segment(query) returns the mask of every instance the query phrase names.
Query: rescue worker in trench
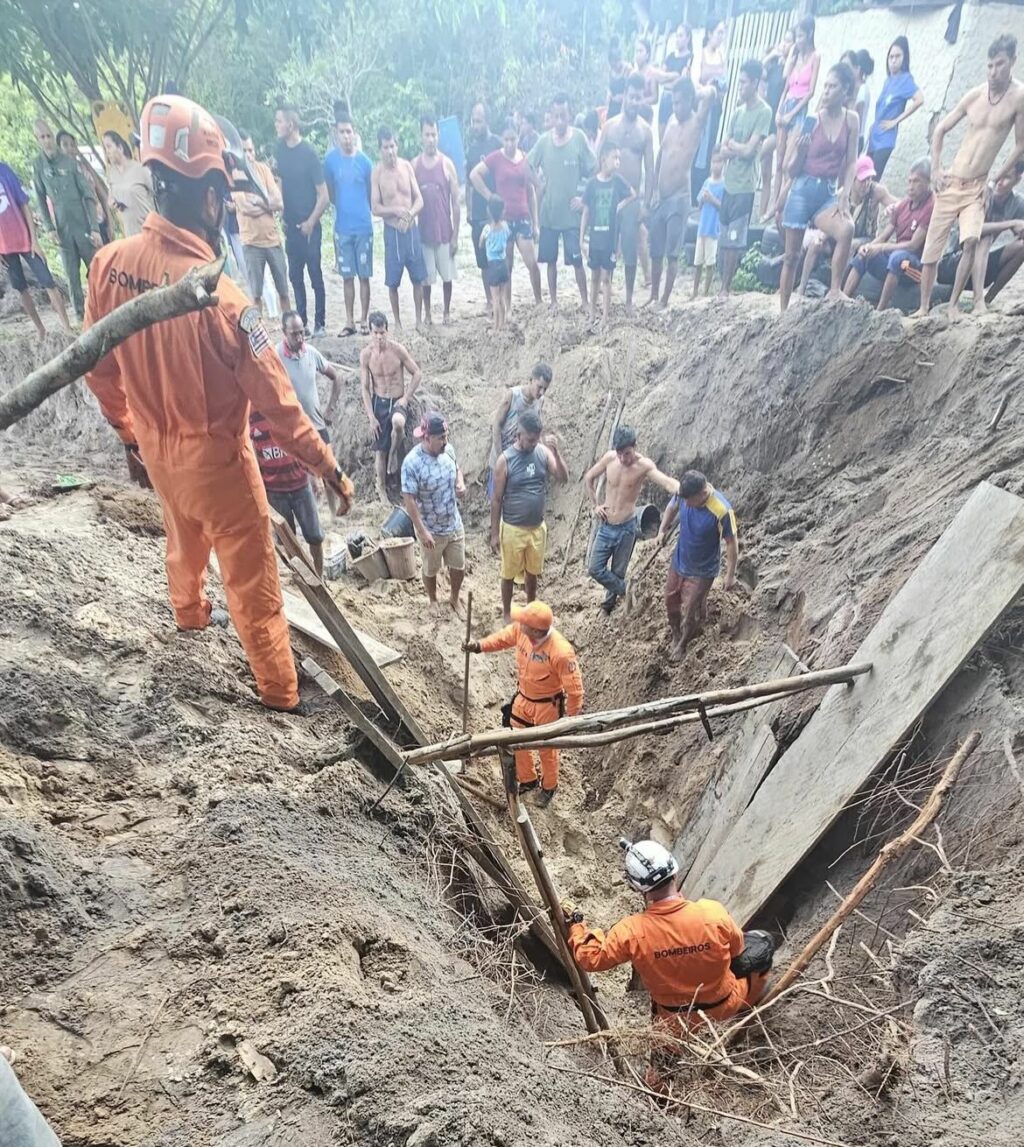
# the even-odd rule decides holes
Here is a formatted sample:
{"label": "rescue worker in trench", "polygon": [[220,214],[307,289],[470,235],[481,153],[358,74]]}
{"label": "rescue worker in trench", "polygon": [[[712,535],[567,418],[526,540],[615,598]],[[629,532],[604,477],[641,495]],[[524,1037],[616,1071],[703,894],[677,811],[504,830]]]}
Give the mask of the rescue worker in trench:
{"label": "rescue worker in trench", "polygon": [[[654,1026],[663,1034],[676,1039],[703,1026],[702,1014],[714,1020],[724,1020],[757,1003],[764,995],[775,949],[771,934],[757,930],[743,933],[721,903],[706,899],[688,901],[677,888],[678,863],[670,851],[653,840],[629,841],[621,837],[627,884],[644,897],[644,910],[620,920],[607,934],[585,924],[582,913],[563,905],[569,931],[568,942],[578,965],[589,972],[605,971],[630,961],[650,996]],[[654,1050],[647,1082],[653,1087],[663,1085],[663,1075],[671,1068],[673,1055],[662,1047]]]}
{"label": "rescue worker in trench", "polygon": [[[582,711],[584,694],[582,677],[575,651],[569,641],[553,627],[553,612],[545,602],[535,600],[524,607],[511,607],[512,624],[481,640],[463,643],[462,650],[472,653],[490,653],[516,647],[517,690],[511,701],[503,707],[503,726],[514,728],[529,728],[553,722],[564,716],[576,716]],[[546,807],[554,796],[559,779],[559,750],[552,748],[539,749],[541,772],[538,807]],[[529,748],[514,752],[519,794],[535,789],[538,783],[534,753]]]}
{"label": "rescue worker in trench", "polygon": [[[276,710],[299,711],[298,683],[271,536],[268,504],[248,432],[249,402],[265,416],[279,445],[327,483],[339,497],[339,513],[347,512],[353,496],[352,485],[302,409],[257,311],[226,275],[217,286],[218,305],[137,332],[101,360],[86,380],[124,445],[132,479],[155,488],[163,507],[169,592],[179,630],[195,630],[228,620],[219,609],[213,617],[204,587],[211,547],[217,556],[231,616],[252,669],[263,705]],[[158,96],[147,103],[141,119],[141,159],[152,174],[156,204],[139,235],[104,246],[93,259],[88,282],[86,327],[151,287],[179,280],[192,268],[216,258],[227,192],[231,189],[262,193],[247,167],[240,146],[228,148],[235,130],[183,96]]]}

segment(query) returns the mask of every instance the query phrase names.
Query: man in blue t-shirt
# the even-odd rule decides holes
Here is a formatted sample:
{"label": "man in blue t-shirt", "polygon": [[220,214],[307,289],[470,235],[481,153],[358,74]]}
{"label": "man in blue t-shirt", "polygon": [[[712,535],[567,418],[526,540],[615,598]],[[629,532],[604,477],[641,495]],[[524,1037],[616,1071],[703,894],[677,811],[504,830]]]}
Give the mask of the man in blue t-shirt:
{"label": "man in blue t-shirt", "polygon": [[687,645],[706,618],[706,598],[721,565],[721,541],[725,541],[727,557],[724,589],[735,588],[738,547],[735,515],[729,501],[710,484],[702,472],[690,470],[681,477],[678,495],[671,499],[664,513],[658,535],[659,546],[663,543],[678,515],[680,530],[666,585],[665,598],[672,639],[670,659],[675,664],[682,660]]}
{"label": "man in blue t-shirt", "polygon": [[324,160],[324,173],[329,195],[335,209],[335,244],[338,272],[343,279],[346,314],[346,324],[340,335],[348,337],[357,333],[354,318],[354,278],[359,277],[361,310],[360,333],[368,335],[368,318],[370,303],[370,282],[373,272],[373,225],[370,205],[372,164],[366,155],[356,147],[356,135],[350,114],[343,105],[336,108],[336,138],[338,146],[330,150]]}

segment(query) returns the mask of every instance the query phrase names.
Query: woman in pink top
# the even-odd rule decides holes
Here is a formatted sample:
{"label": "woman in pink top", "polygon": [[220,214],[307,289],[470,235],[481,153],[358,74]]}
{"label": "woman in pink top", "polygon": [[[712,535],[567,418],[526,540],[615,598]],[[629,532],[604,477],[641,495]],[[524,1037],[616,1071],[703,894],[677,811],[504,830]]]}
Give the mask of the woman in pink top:
{"label": "woman in pink top", "polygon": [[[817,85],[821,57],[816,51],[814,42],[815,24],[813,17],[807,16],[798,22],[795,29],[795,44],[789,55],[785,69],[785,84],[781,104],[776,115],[777,138],[776,143],[778,156],[785,156],[791,126],[802,121]],[[782,179],[782,163],[776,165],[771,203],[764,217],[769,218],[776,213]]]}
{"label": "woman in pink top", "polygon": [[470,173],[471,184],[487,202],[496,197],[505,202],[505,219],[508,224],[510,236],[507,251],[509,274],[509,292],[516,245],[527,267],[536,303],[541,303],[541,279],[535,251],[535,241],[539,234],[536,177],[524,152],[518,148],[519,133],[514,121],[508,119],[502,134],[502,148],[484,157]]}

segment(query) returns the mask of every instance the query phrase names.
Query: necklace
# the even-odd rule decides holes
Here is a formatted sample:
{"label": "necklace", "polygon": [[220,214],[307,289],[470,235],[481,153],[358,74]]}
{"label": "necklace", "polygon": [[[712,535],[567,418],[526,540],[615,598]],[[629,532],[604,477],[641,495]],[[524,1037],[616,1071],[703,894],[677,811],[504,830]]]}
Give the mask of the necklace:
{"label": "necklace", "polygon": [[1008,84],[994,101],[992,98],[992,92],[990,87],[988,88],[987,93],[988,102],[990,106],[997,106],[1005,96],[1009,88]]}

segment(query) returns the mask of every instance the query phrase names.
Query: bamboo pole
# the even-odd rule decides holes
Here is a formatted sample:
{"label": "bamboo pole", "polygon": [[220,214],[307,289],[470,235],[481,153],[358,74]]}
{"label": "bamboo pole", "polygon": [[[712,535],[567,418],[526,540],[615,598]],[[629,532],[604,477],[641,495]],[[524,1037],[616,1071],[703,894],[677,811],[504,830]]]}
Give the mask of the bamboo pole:
{"label": "bamboo pole", "polygon": [[901,835],[884,845],[878,856],[830,918],[810,940],[789,967],[772,986],[758,1006],[763,1007],[783,992],[802,974],[817,953],[875,886],[882,871],[913,844],[939,813],[946,795],[956,780],[962,766],[980,743],[981,733],[976,730],[971,732],[963,744],[950,760],[917,817]]}
{"label": "bamboo pole", "polygon": [[528,814],[520,805],[513,753],[503,749],[499,755],[509,811],[514,825],[517,839],[542,901],[547,910],[562,964],[573,987],[575,1001],[591,1034],[607,1029],[610,1025],[597,1002],[593,986],[586,971],[579,967],[568,945],[567,931],[559,897],[552,878],[543,859],[543,854]]}
{"label": "bamboo pole", "polygon": [[[464,656],[464,670],[462,716],[462,728],[464,734],[468,731],[469,689],[470,663],[471,653],[467,650]],[[467,646],[471,638],[471,631],[473,596],[473,591],[469,590],[467,596],[467,609],[465,635],[465,641]]]}
{"label": "bamboo pole", "polygon": [[857,663],[826,670],[739,687],[678,696],[623,708],[564,718],[538,727],[518,729],[498,729],[470,735],[460,735],[441,742],[409,750],[403,754],[408,763],[416,765],[438,760],[449,760],[495,752],[496,748],[535,744],[564,736],[588,733],[600,733],[636,724],[644,719],[669,717],[719,706],[757,698],[777,701],[783,696],[838,683],[852,683],[854,678],[872,671],[872,663]]}

